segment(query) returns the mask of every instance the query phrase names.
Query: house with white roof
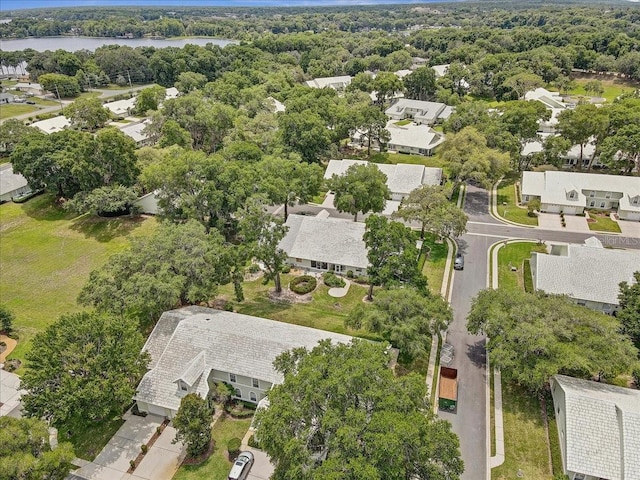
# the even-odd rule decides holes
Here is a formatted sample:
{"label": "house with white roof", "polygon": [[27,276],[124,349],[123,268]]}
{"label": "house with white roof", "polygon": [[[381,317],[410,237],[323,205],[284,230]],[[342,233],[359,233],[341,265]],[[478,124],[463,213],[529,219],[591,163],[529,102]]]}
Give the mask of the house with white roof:
{"label": "house with white roof", "polygon": [[353,272],[356,276],[365,275],[369,262],[367,256],[368,251],[363,238],[365,231],[365,224],[337,218],[317,217],[291,214],[285,224],[289,228],[287,233],[278,246],[287,254],[287,263],[298,268],[315,271],[333,271],[344,275],[349,271]]}
{"label": "house with white roof", "polygon": [[551,246],[549,254],[532,252],[530,264],[534,289],[551,294],[566,295],[576,303],[591,309],[611,314],[619,309],[619,284],[623,282],[634,283],[633,273],[640,270],[640,251],[619,249],[605,249],[597,238],[591,237],[582,244],[555,244]]}
{"label": "house with white roof", "polygon": [[527,203],[531,200],[537,198],[541,203],[540,211],[552,213],[577,214],[583,213],[585,208],[603,210],[617,210],[618,217],[622,220],[640,221],[640,177],[572,172],[557,171],[535,172],[523,172],[521,186],[522,203]]}
{"label": "house with white roof", "polygon": [[[521,151],[522,157],[527,157],[544,151],[544,142],[549,138],[555,136],[555,134],[549,133],[539,133],[538,135],[539,139],[530,141],[525,143]],[[574,145],[565,153],[560,156],[564,161],[564,166],[569,167],[576,166],[579,162],[581,154],[581,145]],[[594,137],[592,137],[588,143],[582,147],[582,163],[584,167],[588,166],[595,153]],[[601,166],[602,164],[598,158],[594,158],[591,166]]]}
{"label": "house with white roof", "polygon": [[48,134],[61,131],[71,126],[69,119],[62,115],[35,122],[29,125],[32,127],[35,127]]}
{"label": "house with white roof", "polygon": [[391,120],[400,120],[411,119],[417,124],[421,124],[432,125],[438,122],[446,120],[452,114],[453,109],[443,103],[414,100],[404,98],[400,98],[384,112]]}
{"label": "house with white roof", "polygon": [[551,116],[549,120],[539,122],[539,132],[552,133],[556,131],[558,120],[558,115],[567,108],[572,107],[572,105],[565,104],[563,99],[558,92],[553,92],[541,87],[528,92],[526,92],[524,98],[529,101],[538,101],[544,104],[547,109],[551,111]]}
{"label": "house with white roof", "polygon": [[[442,169],[420,165],[406,164],[398,163],[400,164],[374,164],[377,168],[387,176],[387,185],[391,192],[391,200],[399,202],[409,195],[410,192],[423,185],[439,185],[442,180]],[[370,162],[359,160],[343,159],[345,160],[330,160],[324,175],[324,179],[330,179],[334,175],[344,175],[352,165],[365,165]]]}
{"label": "house with white roof", "polygon": [[640,391],[561,375],[554,375],[550,382],[558,431],[563,471],[570,480],[640,480]]}
{"label": "house with white roof", "polygon": [[449,64],[443,64],[441,65],[435,65],[431,67],[435,72],[436,74],[436,78],[440,78],[444,76],[447,72],[449,67]]}
{"label": "house with white roof", "polygon": [[18,173],[14,173],[13,170],[12,165],[9,163],[0,166],[0,203],[11,201],[15,197],[23,196],[23,195],[31,193],[32,190],[28,184],[28,182],[25,177]]}
{"label": "house with white roof", "polygon": [[136,97],[132,97],[132,98],[105,103],[103,106],[111,111],[115,116],[122,117],[126,117],[130,115],[134,112],[135,108],[136,101]]}
{"label": "house with white roof", "polygon": [[135,141],[137,147],[147,146],[151,144],[149,137],[145,130],[148,124],[148,121],[143,121],[124,125],[118,129],[124,134],[131,138]]}
{"label": "house with white roof", "polygon": [[310,80],[305,82],[306,85],[312,88],[331,88],[335,90],[341,91],[345,89],[352,81],[352,77],[347,75],[348,76],[323,77]]}
{"label": "house with white roof", "polygon": [[[429,126],[412,123],[401,125],[397,124],[396,121],[390,120],[385,127],[389,134],[389,140],[386,144],[386,148],[392,152],[430,156],[434,154],[436,148],[445,141],[445,135],[434,130]],[[351,145],[356,147],[367,148],[369,140],[365,132],[357,130],[351,135]],[[371,148],[378,150],[380,149],[380,143],[376,140],[372,140],[371,144]]]}
{"label": "house with white roof", "polygon": [[215,384],[222,382],[232,386],[235,398],[256,404],[263,399],[272,386],[283,381],[282,375],[274,369],[273,362],[279,354],[297,347],[314,348],[320,340],[329,339],[335,343],[349,343],[353,337],[306,327],[230,312],[195,306],[191,306],[163,313],[142,349],[150,355],[148,370],[139,384],[134,398],[140,411],[173,418],[177,412],[182,398],[189,393],[196,393],[207,400]]}

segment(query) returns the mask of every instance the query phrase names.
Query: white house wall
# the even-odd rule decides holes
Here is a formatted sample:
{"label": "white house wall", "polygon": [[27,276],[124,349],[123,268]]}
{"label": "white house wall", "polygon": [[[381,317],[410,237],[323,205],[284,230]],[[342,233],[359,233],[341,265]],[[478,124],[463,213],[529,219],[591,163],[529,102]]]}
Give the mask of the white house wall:
{"label": "white house wall", "polygon": [[293,267],[301,269],[306,270],[317,272],[325,272],[329,271],[345,275],[350,269],[356,276],[366,275],[366,269],[361,268],[348,265],[341,265],[342,270],[334,270],[334,264],[328,263],[328,268],[324,269],[313,267],[311,265],[311,260],[307,259],[288,257],[286,262]]}
{"label": "white house wall", "polygon": [[619,218],[623,220],[634,221],[640,221],[640,212],[633,212],[625,210],[619,210],[618,213]]}
{"label": "white house wall", "polygon": [[552,380],[552,386],[551,390],[554,407],[554,412],[556,420],[560,447],[563,472],[567,473],[566,466],[566,424],[565,397],[564,390]]}
{"label": "white house wall", "polygon": [[[212,370],[209,376],[209,380],[222,382],[230,384],[234,389],[238,389],[242,395],[238,396],[234,396],[234,398],[238,398],[244,401],[255,403],[258,403],[261,399],[265,397],[267,392],[271,389],[272,385],[271,383],[260,379],[256,379],[258,382],[258,387],[253,387],[253,378],[236,374],[236,381],[232,383],[230,375],[234,372],[225,372],[217,370]],[[256,393],[256,400],[251,400],[251,393]]]}

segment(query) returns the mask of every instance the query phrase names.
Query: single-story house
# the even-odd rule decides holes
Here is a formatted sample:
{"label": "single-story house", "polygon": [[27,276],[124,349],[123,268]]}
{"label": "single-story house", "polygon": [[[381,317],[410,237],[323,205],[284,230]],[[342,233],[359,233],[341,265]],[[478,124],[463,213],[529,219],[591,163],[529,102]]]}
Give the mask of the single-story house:
{"label": "single-story house", "polygon": [[69,119],[62,115],[61,115],[47,119],[35,122],[29,125],[32,127],[35,127],[48,134],[61,131],[65,129],[70,127],[71,123],[70,123]]}
{"label": "single-story house", "polygon": [[[539,139],[530,141],[525,143],[521,151],[522,158],[544,151],[544,142],[550,137],[556,136],[552,133],[539,133],[538,135]],[[569,167],[575,166],[579,163],[580,155],[580,145],[573,145],[565,154],[560,157],[565,161],[564,166]],[[593,138],[582,148],[582,162],[584,167],[587,167],[595,152],[595,145],[591,143],[594,139]],[[598,158],[595,158],[593,162],[592,166],[600,166],[602,165]]]}
{"label": "single-story house", "polygon": [[108,109],[115,115],[119,117],[126,117],[132,114],[135,109],[136,97],[131,97],[133,98],[104,103],[103,107]]}
{"label": "single-story house", "polygon": [[[399,125],[392,120],[387,123],[386,128],[390,135],[390,138],[386,145],[387,149],[394,152],[429,156],[433,155],[436,148],[446,140],[444,134],[437,132],[427,125],[419,125],[414,123],[410,123],[405,125]],[[358,147],[367,147],[368,141],[364,131],[356,130],[351,137],[351,145]],[[375,150],[380,148],[379,142],[373,140],[371,146]]]}
{"label": "single-story house", "polygon": [[435,72],[436,74],[436,78],[440,78],[444,76],[447,72],[449,67],[449,64],[443,64],[441,65],[435,65],[431,67]]}
{"label": "single-story house", "polygon": [[413,70],[407,69],[402,69],[395,72],[394,72],[397,77],[401,79],[405,78],[404,77],[413,73]]}
{"label": "single-story house", "polygon": [[17,82],[12,88],[19,91],[36,95],[41,95],[45,94],[45,90],[43,88],[39,83],[25,82]]}
{"label": "single-story house", "polygon": [[452,107],[447,106],[443,103],[431,102],[403,98],[399,99],[384,112],[391,120],[399,120],[410,119],[419,124],[432,125],[440,121],[447,120],[453,111]]}
{"label": "single-story house", "polygon": [[352,77],[347,75],[347,76],[324,77],[318,78],[305,82],[308,87],[315,88],[331,88],[335,90],[343,90],[351,83]]}
{"label": "single-story house", "polygon": [[124,133],[135,141],[137,147],[147,146],[150,145],[149,135],[144,131],[148,124],[146,120],[141,122],[127,124],[119,129]]}
{"label": "single-story house", "polygon": [[215,383],[223,382],[233,386],[235,398],[256,404],[263,399],[272,386],[283,381],[282,375],[274,369],[273,362],[277,356],[285,351],[300,347],[312,349],[324,338],[339,343],[349,343],[353,337],[306,327],[230,312],[195,306],[191,306],[163,313],[142,349],[150,355],[148,370],[139,384],[134,398],[140,411],[172,418],[177,414],[182,397],[190,393],[196,393],[207,400]]}
{"label": "single-story house", "polygon": [[286,107],[283,103],[272,97],[268,97],[267,99],[273,108],[275,113],[281,112],[285,112],[286,111]]}
{"label": "single-story house", "polygon": [[367,256],[367,249],[363,239],[365,228],[364,223],[335,218],[325,218],[291,214],[285,224],[289,228],[287,233],[278,246],[287,254],[287,263],[296,267],[316,271],[332,271],[342,274],[352,271],[356,276],[365,275],[369,262]]}
{"label": "single-story house", "polygon": [[25,177],[18,173],[14,173],[11,164],[5,164],[0,167],[0,203],[11,201],[15,197],[31,193],[32,191]]}
{"label": "single-story house", "polygon": [[179,92],[177,88],[175,87],[170,87],[166,89],[165,96],[165,100],[170,99],[177,98],[177,97],[179,94]]}
{"label": "single-story house", "polygon": [[428,62],[428,59],[421,57],[412,57],[412,62],[411,69],[415,70],[416,69],[422,66],[426,66]]}
{"label": "single-story house", "polygon": [[[405,164],[400,163],[398,164],[375,164],[377,168],[387,176],[387,185],[391,192],[391,200],[397,201],[401,201],[413,190],[423,185],[439,185],[442,180],[442,168],[426,167],[421,165]],[[339,176],[345,174],[349,167],[356,164],[365,165],[369,162],[361,160],[354,160],[347,159],[343,160],[330,160],[324,175],[324,179],[330,179],[334,174]]]}
{"label": "single-story house", "polygon": [[566,105],[563,99],[558,92],[553,92],[541,87],[528,92],[526,92],[524,98],[529,101],[540,101],[547,109],[551,111],[551,116],[549,120],[539,122],[539,132],[552,133],[556,131],[558,120],[558,115],[566,109],[574,105]]}
{"label": "single-story house", "polygon": [[579,305],[608,314],[612,314],[619,309],[619,284],[623,282],[634,283],[633,273],[640,270],[640,251],[617,249],[605,249],[597,238],[591,237],[583,244],[555,244],[551,246],[549,254],[539,253],[532,253],[530,261],[531,272],[534,288],[551,294],[566,295]]}
{"label": "single-story house", "polygon": [[570,480],[636,480],[640,478],[640,391],[562,375],[554,375],[550,381],[558,432],[563,471]]}
{"label": "single-story house", "polygon": [[158,194],[160,190],[155,190],[144,195],[138,198],[134,203],[140,213],[146,214],[157,215],[160,211]]}
{"label": "single-story house", "polygon": [[557,171],[535,172],[526,171],[522,176],[521,191],[522,203],[526,203],[535,198],[540,199],[542,212],[571,214],[582,214],[585,208],[604,210],[616,210],[620,219],[625,220],[640,221],[640,177],[572,172]]}
{"label": "single-story house", "polygon": [[15,100],[15,95],[8,93],[0,93],[0,104],[6,104],[13,103]]}

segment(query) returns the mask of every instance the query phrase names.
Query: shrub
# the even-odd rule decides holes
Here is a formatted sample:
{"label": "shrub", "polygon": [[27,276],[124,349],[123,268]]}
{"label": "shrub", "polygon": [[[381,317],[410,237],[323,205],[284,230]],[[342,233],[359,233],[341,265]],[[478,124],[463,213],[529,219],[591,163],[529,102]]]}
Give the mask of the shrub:
{"label": "shrub", "polygon": [[252,447],[253,448],[260,448],[259,444],[256,438],[255,439],[255,435],[251,435],[248,440],[248,446]]}
{"label": "shrub", "polygon": [[345,281],[341,278],[337,276],[332,272],[327,272],[323,274],[323,280],[325,284],[329,287],[343,287],[346,285]]}
{"label": "shrub", "polygon": [[247,269],[248,272],[254,274],[259,272],[260,270],[260,268],[258,264],[254,263],[251,263]]}
{"label": "shrub", "polygon": [[290,283],[290,289],[294,292],[298,294],[306,294],[312,292],[316,288],[317,284],[317,280],[313,277],[309,275],[301,275],[303,276],[295,277]]}
{"label": "shrub", "polygon": [[142,454],[146,454],[148,451],[148,446],[146,444],[142,444],[141,446],[141,450]]}
{"label": "shrub", "polygon": [[640,365],[639,365],[635,367],[632,372],[632,376],[634,380],[636,389],[640,389]]}
{"label": "shrub", "polygon": [[348,270],[346,273],[347,278],[351,279],[354,278],[354,272],[352,270]]}
{"label": "shrub", "polygon": [[291,266],[287,264],[285,264],[282,269],[282,273],[287,274],[291,271]]}
{"label": "shrub", "polygon": [[227,444],[227,448],[228,452],[230,458],[233,458],[237,456],[240,450],[241,444],[241,439],[236,437],[234,437],[229,440]]}
{"label": "shrub", "polygon": [[130,467],[133,471],[135,469],[136,465],[135,460],[130,460]]}
{"label": "shrub", "polygon": [[3,305],[0,305],[0,330],[1,330],[8,334],[12,331],[13,325],[13,321],[15,318],[15,316],[11,310],[7,307]]}

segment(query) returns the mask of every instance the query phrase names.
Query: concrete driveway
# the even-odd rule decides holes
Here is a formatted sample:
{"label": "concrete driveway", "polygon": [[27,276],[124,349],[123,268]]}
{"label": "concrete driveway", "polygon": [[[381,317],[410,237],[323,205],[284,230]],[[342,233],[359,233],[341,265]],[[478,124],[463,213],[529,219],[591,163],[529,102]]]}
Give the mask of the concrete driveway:
{"label": "concrete driveway", "polygon": [[248,480],[268,480],[274,472],[274,468],[265,452],[264,451],[248,447],[244,450],[252,451],[255,460],[247,479]]}
{"label": "concrete driveway", "polygon": [[631,237],[640,238],[640,222],[636,221],[620,220],[616,220],[621,230],[621,234],[627,237]]}
{"label": "concrete driveway", "polygon": [[175,428],[167,427],[149,450],[133,474],[126,473],[130,466],[130,460],[136,459],[141,450],[141,445],[146,444],[151,438],[165,418],[152,415],[145,417],[134,416],[128,412],[124,416],[125,422],[103,449],[93,462],[73,472],[74,476],[90,480],[168,480],[172,478],[184,457],[182,444],[171,445],[171,441],[175,438]]}

